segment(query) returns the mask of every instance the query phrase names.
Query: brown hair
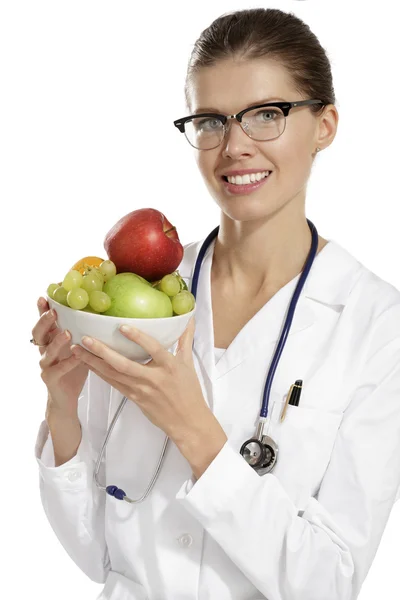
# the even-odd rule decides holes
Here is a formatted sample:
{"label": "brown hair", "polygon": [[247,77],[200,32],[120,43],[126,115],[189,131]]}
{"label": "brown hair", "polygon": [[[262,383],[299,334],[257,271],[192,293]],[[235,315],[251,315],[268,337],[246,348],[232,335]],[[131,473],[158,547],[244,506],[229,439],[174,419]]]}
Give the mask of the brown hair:
{"label": "brown hair", "polygon": [[[189,60],[184,91],[188,110],[190,110],[190,101],[189,86],[193,77],[201,68],[214,65],[220,60],[238,58],[244,61],[257,58],[264,58],[277,61],[285,67],[291,77],[295,89],[307,98],[320,100],[327,104],[335,104],[335,96],[332,79],[331,65],[326,52],[315,35],[303,21],[292,13],[287,13],[277,9],[255,8],[226,13],[214,20],[210,26],[202,31],[194,46]],[[312,112],[317,113],[323,109],[323,105],[312,105],[308,107]]]}

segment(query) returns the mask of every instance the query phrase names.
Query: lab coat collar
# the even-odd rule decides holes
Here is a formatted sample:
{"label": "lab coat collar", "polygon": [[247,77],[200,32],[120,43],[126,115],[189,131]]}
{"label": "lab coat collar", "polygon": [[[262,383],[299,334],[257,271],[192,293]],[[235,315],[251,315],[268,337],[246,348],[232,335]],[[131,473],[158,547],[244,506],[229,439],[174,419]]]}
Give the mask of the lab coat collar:
{"label": "lab coat collar", "polygon": [[[241,330],[215,365],[213,321],[211,298],[211,268],[216,237],[206,251],[200,271],[196,302],[194,346],[194,350],[210,381],[215,381],[255,353],[260,351],[268,345],[276,343],[279,339],[290,302],[299,279],[300,274],[278,291]],[[327,244],[315,258],[307,279],[300,295],[286,343],[289,343],[289,338],[310,327],[316,323],[315,303],[322,303],[329,310],[343,310],[358,273],[362,265],[339,244],[329,239]],[[204,240],[195,245],[194,260],[192,265],[191,282],[198,253]]]}

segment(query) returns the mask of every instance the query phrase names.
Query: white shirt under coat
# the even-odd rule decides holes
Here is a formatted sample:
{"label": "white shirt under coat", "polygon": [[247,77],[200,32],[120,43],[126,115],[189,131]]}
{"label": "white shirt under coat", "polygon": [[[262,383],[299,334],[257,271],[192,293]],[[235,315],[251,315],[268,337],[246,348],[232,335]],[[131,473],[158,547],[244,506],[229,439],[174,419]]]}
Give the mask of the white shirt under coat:
{"label": "white shirt under coat", "polygon": [[[273,472],[260,477],[238,452],[244,441],[255,436],[267,374],[299,275],[276,293],[243,328],[225,351],[214,348],[210,286],[210,272],[215,239],[204,257],[198,284],[194,360],[204,397],[229,439],[197,482],[188,463],[171,440],[158,481],[145,501],[136,505],[114,499],[96,487],[92,476],[107,428],[123,396],[90,371],[79,401],[79,415],[83,435],[76,456],[62,466],[54,467],[54,455],[46,421],[41,423],[35,450],[39,471],[42,503],[49,522],[70,557],[91,580],[106,584],[98,600],[355,600],[373,560],[395,500],[400,496],[400,291],[369,270],[332,239],[316,257],[297,304],[292,324],[273,382],[269,403],[269,434],[279,445],[279,458]],[[152,424],[134,403],[128,400],[110,438],[99,476],[103,485],[116,484],[132,498],[139,498],[147,487],[157,465],[165,437],[164,432]],[[201,241],[187,244],[179,271],[190,285]],[[289,405],[283,424],[278,421],[288,390],[297,378],[304,381],[299,407]]]}

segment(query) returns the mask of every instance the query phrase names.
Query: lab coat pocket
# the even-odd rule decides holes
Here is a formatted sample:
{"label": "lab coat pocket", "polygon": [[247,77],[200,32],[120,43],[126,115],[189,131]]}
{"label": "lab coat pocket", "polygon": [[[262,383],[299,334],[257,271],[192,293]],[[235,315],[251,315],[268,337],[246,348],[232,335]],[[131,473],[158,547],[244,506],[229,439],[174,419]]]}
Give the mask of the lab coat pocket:
{"label": "lab coat pocket", "polygon": [[310,496],[315,495],[319,487],[329,462],[339,427],[343,417],[343,413],[314,408],[288,405],[284,421],[280,422],[280,410],[278,418],[271,428],[269,434],[278,444],[278,456],[276,465],[272,472],[280,481],[295,503],[301,506],[306,504]]}

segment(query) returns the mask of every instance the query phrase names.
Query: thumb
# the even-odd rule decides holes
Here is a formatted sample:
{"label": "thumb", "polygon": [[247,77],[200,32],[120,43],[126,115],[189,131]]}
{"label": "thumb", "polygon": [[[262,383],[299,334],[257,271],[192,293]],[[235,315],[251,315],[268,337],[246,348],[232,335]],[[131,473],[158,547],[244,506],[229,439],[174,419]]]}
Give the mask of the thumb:
{"label": "thumb", "polygon": [[193,341],[195,329],[195,315],[190,320],[184,332],[180,338],[179,337],[178,344],[176,354],[184,355],[185,358],[192,358],[192,351]]}

